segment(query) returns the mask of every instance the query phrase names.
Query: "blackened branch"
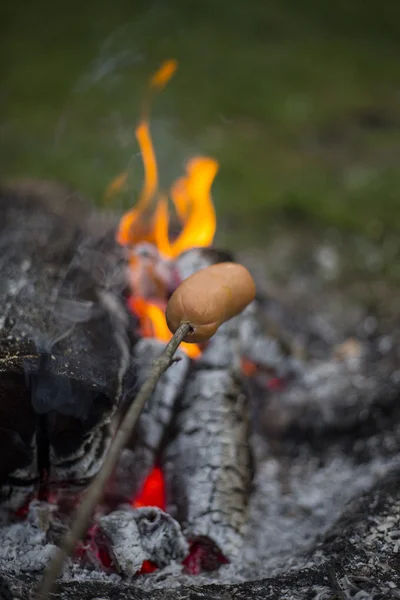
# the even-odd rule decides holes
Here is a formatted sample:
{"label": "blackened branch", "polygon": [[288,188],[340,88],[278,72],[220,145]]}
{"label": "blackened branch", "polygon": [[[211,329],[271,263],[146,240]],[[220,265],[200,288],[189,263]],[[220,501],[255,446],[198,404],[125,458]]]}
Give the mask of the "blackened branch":
{"label": "blackened branch", "polygon": [[121,451],[127,444],[145,404],[149,400],[155,389],[160,377],[174,361],[174,355],[180,344],[190,331],[191,327],[188,323],[183,323],[179,327],[161,355],[155,362],[148,378],[139,391],[126,414],[113,440],[107,453],[102,466],[78,508],[71,528],[65,537],[53,560],[46,570],[42,584],[36,598],[42,600],[49,596],[58,577],[61,573],[64,562],[72,554],[77,543],[85,534],[96,505],[101,501],[107,482],[117,464]]}

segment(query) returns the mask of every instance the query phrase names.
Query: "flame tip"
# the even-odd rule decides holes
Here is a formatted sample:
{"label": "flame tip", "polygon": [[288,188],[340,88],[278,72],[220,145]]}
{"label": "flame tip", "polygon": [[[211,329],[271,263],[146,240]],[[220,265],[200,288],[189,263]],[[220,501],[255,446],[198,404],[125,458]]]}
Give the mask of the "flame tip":
{"label": "flame tip", "polygon": [[150,80],[150,88],[162,89],[169,81],[175,73],[178,67],[178,61],[175,59],[169,59],[164,61],[157,71],[153,75]]}

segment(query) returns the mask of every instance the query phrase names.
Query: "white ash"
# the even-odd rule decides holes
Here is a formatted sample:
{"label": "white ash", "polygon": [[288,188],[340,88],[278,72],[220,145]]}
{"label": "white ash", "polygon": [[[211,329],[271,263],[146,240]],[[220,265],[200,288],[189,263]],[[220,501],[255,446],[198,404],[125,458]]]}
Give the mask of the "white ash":
{"label": "white ash", "polygon": [[34,501],[30,505],[28,514],[26,519],[16,523],[6,525],[0,528],[0,572],[10,572],[14,573],[25,572],[31,573],[40,571],[48,565],[57,548],[52,544],[48,543],[47,539],[48,521],[50,517],[51,507],[47,504]]}
{"label": "white ash", "polygon": [[[215,573],[192,577],[183,574],[181,566],[173,565],[135,580],[136,585],[147,589],[169,587],[187,584],[232,583],[274,576],[315,565],[326,559],[315,550],[322,535],[328,530],[343,511],[348,501],[357,497],[377,481],[395,463],[394,459],[379,457],[379,447],[375,453],[375,458],[368,463],[358,464],[335,448],[329,451],[321,465],[320,458],[305,450],[296,459],[272,458],[265,440],[254,436],[253,442],[258,460],[257,473],[250,505],[248,528],[243,546],[238,557]],[[35,518],[31,516],[27,521],[1,528],[0,571],[27,572],[40,571],[47,563],[54,546],[46,544],[44,532]],[[386,525],[380,521],[376,532],[372,521],[367,544],[385,545],[394,553],[398,548],[396,533],[400,530],[395,514],[389,516]],[[87,571],[74,565],[68,567],[64,575],[65,581],[88,580],[107,580],[115,575]],[[320,590],[320,599],[324,598],[324,590]],[[196,421],[204,424],[204,419],[199,417]],[[202,446],[207,447],[208,442],[206,438]]]}
{"label": "white ash", "polygon": [[[336,348],[334,357],[329,360],[317,361],[310,361],[300,378],[296,379],[282,392],[272,393],[262,409],[260,424],[264,432],[275,437],[287,434],[293,435],[293,431],[307,431],[316,436],[321,436],[326,432],[344,431],[363,426],[367,419],[376,419],[375,414],[381,411],[384,417],[385,409],[394,411],[398,391],[397,375],[393,367],[394,361],[389,357],[379,361],[373,360],[367,354],[373,350],[366,344],[360,344],[358,353],[340,358],[340,353],[345,351],[345,343]],[[357,437],[352,441],[357,445]]]}
{"label": "white ash", "polygon": [[148,560],[161,567],[168,565],[173,561],[182,561],[188,553],[188,545],[183,535],[179,524],[169,515],[157,508],[149,508],[127,509],[115,511],[99,520],[99,531],[118,571],[128,580],[139,572],[144,561]]}
{"label": "white ash", "polygon": [[[305,453],[290,462],[270,458],[264,459],[259,465],[250,504],[248,527],[243,546],[239,554],[230,564],[222,566],[218,571],[193,577],[164,569],[137,580],[137,585],[146,589],[215,583],[228,584],[273,577],[320,564],[326,559],[315,549],[321,537],[336,521],[351,499],[358,497],[394,466],[400,463],[398,459],[386,460],[379,458],[368,463],[356,465],[351,459],[342,455],[330,456],[321,468],[317,458]],[[323,589],[319,590],[321,600],[328,599]],[[383,531],[373,532],[373,523],[370,528],[374,535],[386,535]],[[395,533],[400,528],[396,522],[392,529]],[[392,540],[392,549],[396,548],[397,540]]]}
{"label": "white ash", "polygon": [[[188,545],[180,526],[171,516],[156,508],[127,509],[113,512],[99,520],[99,534],[98,541],[104,545],[111,556],[118,572],[107,573],[101,570],[83,567],[72,559],[68,560],[62,576],[62,581],[92,581],[97,579],[101,581],[121,581],[121,575],[126,582],[140,571],[144,561],[149,560],[161,567],[182,562],[188,552]],[[48,535],[55,506],[44,502],[31,501],[27,518],[0,528],[0,573],[11,574],[39,574],[48,566],[56,550],[56,546],[48,541]]]}
{"label": "white ash", "polygon": [[178,257],[175,262],[175,267],[180,279],[184,280],[196,272],[220,261],[218,253],[216,250],[207,248],[194,248],[185,252]]}
{"label": "white ash", "polygon": [[88,582],[101,582],[109,584],[114,583],[119,585],[123,585],[124,581],[119,573],[114,572],[108,573],[101,570],[94,570],[82,567],[79,563],[71,561],[65,569],[60,579],[60,581],[66,582],[77,581],[81,583]]}
{"label": "white ash", "polygon": [[270,577],[286,572],[291,569],[310,566],[310,553],[319,539],[335,521],[339,516],[348,502],[370,488],[394,464],[392,460],[384,461],[378,458],[370,463],[357,465],[350,459],[342,455],[330,456],[323,467],[319,467],[319,459],[310,457],[306,452],[288,465],[274,459],[266,460],[259,468],[255,484],[256,488],[252,498],[248,532],[242,552],[241,561],[245,567],[241,569],[245,579],[266,576]]}
{"label": "white ash", "polygon": [[274,337],[267,334],[260,305],[257,301],[253,301],[236,319],[238,320],[238,327],[241,356],[246,359],[262,367],[267,370],[272,370],[279,376],[286,376],[290,374],[300,376],[303,372],[300,362],[293,357],[286,355],[283,351],[281,343]]}

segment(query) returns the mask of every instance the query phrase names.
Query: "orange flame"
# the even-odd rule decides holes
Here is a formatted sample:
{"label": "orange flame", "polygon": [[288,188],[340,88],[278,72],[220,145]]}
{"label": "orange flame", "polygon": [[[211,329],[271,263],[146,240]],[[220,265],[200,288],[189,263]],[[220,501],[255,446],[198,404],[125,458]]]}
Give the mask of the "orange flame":
{"label": "orange flame", "polygon": [[[170,195],[175,212],[182,229],[176,238],[171,239],[170,232],[169,195],[158,191],[158,170],[146,109],[135,131],[144,167],[144,182],[137,204],[121,218],[117,234],[117,241],[128,248],[143,242],[149,242],[157,248],[160,262],[175,259],[184,252],[194,247],[208,247],[213,241],[216,229],[216,217],[211,195],[211,188],[219,167],[217,160],[206,157],[194,157],[186,164],[186,174],[175,181],[170,190]],[[140,321],[142,335],[155,337],[167,343],[172,337],[167,325],[161,305],[165,308],[166,294],[159,290],[159,280],[153,282],[153,286],[141,285],[142,278],[151,273],[151,269],[140,266],[146,260],[137,256],[131,256],[130,265],[131,273],[130,280],[134,287],[130,304]],[[162,89],[177,70],[177,61],[168,59],[150,79],[148,93]],[[107,189],[106,196],[112,196],[126,186],[127,176],[123,173],[113,180]],[[190,357],[195,358],[201,354],[199,347],[193,344],[180,345]],[[140,296],[143,289],[158,289],[155,297]]]}
{"label": "orange flame", "polygon": [[[144,166],[144,183],[137,205],[122,217],[117,234],[117,240],[122,245],[131,245],[144,241],[150,241],[156,244],[161,254],[168,258],[175,258],[190,248],[208,246],[213,242],[216,228],[216,217],[210,191],[219,166],[216,160],[205,157],[194,158],[187,163],[185,176],[178,179],[171,187],[170,194],[178,217],[182,226],[182,231],[176,240],[171,241],[169,235],[169,222],[168,201],[166,195],[158,193],[158,173],[156,159],[147,118],[143,117],[136,129],[136,134]],[[165,62],[150,80],[150,88],[162,89],[176,71],[177,61],[170,60]],[[110,186],[112,191],[119,189],[118,184],[123,178],[123,174],[116,178]],[[152,201],[157,198],[156,205],[152,219],[149,218]]]}
{"label": "orange flame", "polygon": [[169,81],[176,71],[178,66],[178,62],[174,59],[169,59],[163,63],[156,73],[154,74],[150,80],[150,87],[155,88],[162,89]]}
{"label": "orange flame", "polygon": [[157,189],[158,179],[157,165],[148,123],[143,119],[137,127],[135,132],[143,159],[145,177],[144,182],[137,205],[122,217],[117,234],[117,241],[122,245],[134,244],[139,241],[152,241],[152,236],[148,226],[143,218],[144,215],[149,208],[152,200]]}
{"label": "orange flame", "polygon": [[[163,309],[155,303],[140,297],[132,296],[129,302],[131,308],[138,317],[140,321],[141,333],[142,337],[154,337],[166,343],[173,337],[167,325]],[[180,347],[192,359],[197,358],[202,354],[197,344],[191,344],[183,342]]]}

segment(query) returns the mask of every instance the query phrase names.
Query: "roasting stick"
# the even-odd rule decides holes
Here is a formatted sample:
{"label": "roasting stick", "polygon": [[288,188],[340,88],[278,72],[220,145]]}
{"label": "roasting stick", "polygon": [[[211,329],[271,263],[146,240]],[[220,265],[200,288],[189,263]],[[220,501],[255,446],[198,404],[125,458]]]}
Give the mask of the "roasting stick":
{"label": "roasting stick", "polygon": [[174,361],[174,355],[182,341],[197,343],[207,341],[217,330],[221,324],[243,310],[255,298],[255,284],[250,274],[243,266],[233,263],[220,263],[198,271],[183,282],[175,291],[171,297],[166,310],[166,319],[173,336],[163,352],[155,362],[148,378],[139,391],[126,414],[110,446],[102,466],[78,508],[71,528],[65,537],[53,560],[47,569],[37,595],[37,600],[43,600],[49,596],[62,570],[64,562],[73,552],[76,544],[85,534],[95,508],[101,499],[107,482],[117,464],[121,451],[127,444],[145,404],[150,398],[156,387],[160,377]]}
{"label": "roasting stick", "polygon": [[187,322],[180,325],[163,352],[155,362],[148,378],[141,388],[134,401],[131,405],[114,438],[102,466],[78,508],[72,527],[66,535],[60,548],[58,548],[55,556],[45,574],[42,586],[38,594],[38,598],[43,599],[49,595],[57,578],[61,572],[65,559],[73,553],[76,544],[85,534],[94,509],[101,499],[105,486],[117,463],[121,451],[128,442],[137,421],[145,404],[149,399],[154,391],[161,375],[173,363],[173,357],[179,345],[187,335],[192,327]]}

